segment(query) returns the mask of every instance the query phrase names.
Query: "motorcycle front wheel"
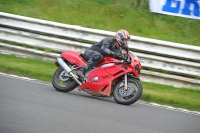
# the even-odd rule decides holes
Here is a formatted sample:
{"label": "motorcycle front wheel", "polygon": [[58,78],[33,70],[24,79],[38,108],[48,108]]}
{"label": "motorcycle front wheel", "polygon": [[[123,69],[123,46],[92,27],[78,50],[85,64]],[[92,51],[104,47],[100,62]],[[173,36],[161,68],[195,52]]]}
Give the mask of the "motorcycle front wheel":
{"label": "motorcycle front wheel", "polygon": [[122,81],[118,82],[114,88],[113,92],[113,96],[115,101],[120,104],[127,105],[133,104],[134,103],[141,97],[143,90],[142,84],[141,83],[139,79],[129,78],[128,78],[127,82],[128,82],[127,86],[127,90],[125,90],[125,85],[124,81]]}
{"label": "motorcycle front wheel", "polygon": [[64,92],[68,92],[74,89],[78,86],[77,82],[68,74],[66,73],[62,67],[58,67],[58,68],[55,72],[52,79],[52,84],[57,91]]}

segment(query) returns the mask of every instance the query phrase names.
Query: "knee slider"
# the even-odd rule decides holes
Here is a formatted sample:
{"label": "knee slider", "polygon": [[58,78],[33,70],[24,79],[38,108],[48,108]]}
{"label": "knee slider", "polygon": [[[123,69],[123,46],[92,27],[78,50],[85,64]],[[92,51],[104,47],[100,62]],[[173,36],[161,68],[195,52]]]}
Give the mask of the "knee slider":
{"label": "knee slider", "polygon": [[101,61],[102,61],[103,58],[102,55],[98,54],[95,54],[92,59],[93,62],[97,63]]}

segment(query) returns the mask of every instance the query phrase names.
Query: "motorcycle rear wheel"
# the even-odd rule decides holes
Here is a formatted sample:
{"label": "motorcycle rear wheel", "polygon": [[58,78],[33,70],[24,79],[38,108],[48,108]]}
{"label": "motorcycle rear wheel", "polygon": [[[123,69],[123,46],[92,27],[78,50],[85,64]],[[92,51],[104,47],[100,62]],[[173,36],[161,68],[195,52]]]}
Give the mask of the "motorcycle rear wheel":
{"label": "motorcycle rear wheel", "polygon": [[124,86],[124,81],[122,81],[118,82],[114,88],[113,92],[113,96],[115,101],[120,104],[127,105],[133,104],[134,103],[141,97],[143,90],[143,89],[142,85],[139,79],[129,78],[128,79],[128,86],[127,84],[128,88],[127,90],[124,89],[125,85]]}
{"label": "motorcycle rear wheel", "polygon": [[77,87],[78,85],[76,81],[71,77],[69,76],[71,75],[66,74],[66,73],[62,67],[58,67],[58,68],[55,72],[52,78],[52,84],[54,88],[58,91],[63,92],[67,92],[71,91]]}

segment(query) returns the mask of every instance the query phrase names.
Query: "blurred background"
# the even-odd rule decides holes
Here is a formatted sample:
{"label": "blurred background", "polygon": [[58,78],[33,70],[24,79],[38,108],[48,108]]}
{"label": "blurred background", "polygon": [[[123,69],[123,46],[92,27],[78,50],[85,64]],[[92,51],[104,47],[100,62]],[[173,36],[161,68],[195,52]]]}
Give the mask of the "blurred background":
{"label": "blurred background", "polygon": [[25,16],[47,20],[63,23],[82,26],[90,28],[105,30],[116,32],[120,29],[125,29],[129,31],[131,35],[139,36],[181,43],[185,44],[192,45],[200,46],[200,21],[193,19],[179,17],[153,13],[149,11],[149,0],[86,0],[34,0],[0,0],[0,11]]}

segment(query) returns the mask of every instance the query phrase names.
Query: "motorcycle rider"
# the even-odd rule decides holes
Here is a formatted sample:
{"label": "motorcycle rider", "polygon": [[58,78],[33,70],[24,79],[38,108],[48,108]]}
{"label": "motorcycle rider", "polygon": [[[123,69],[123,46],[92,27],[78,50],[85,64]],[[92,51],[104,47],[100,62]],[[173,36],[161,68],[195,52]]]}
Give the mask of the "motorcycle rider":
{"label": "motorcycle rider", "polygon": [[128,31],[124,30],[119,30],[115,35],[114,37],[109,37],[105,38],[99,42],[93,45],[87,49],[85,50],[83,55],[87,62],[83,67],[76,72],[76,73],[82,80],[84,77],[85,72],[89,70],[90,69],[95,66],[103,60],[103,56],[110,56],[117,59],[121,60],[122,59],[121,54],[122,56],[122,51],[121,47],[124,48],[128,48],[128,42],[130,39],[130,35]]}

